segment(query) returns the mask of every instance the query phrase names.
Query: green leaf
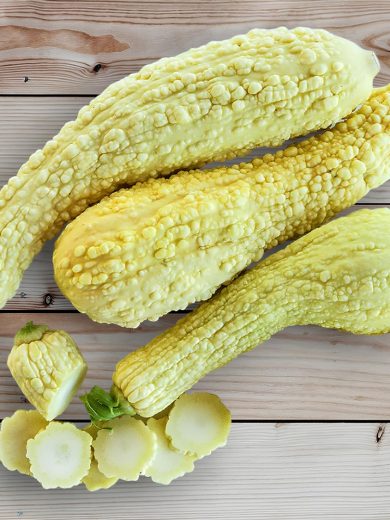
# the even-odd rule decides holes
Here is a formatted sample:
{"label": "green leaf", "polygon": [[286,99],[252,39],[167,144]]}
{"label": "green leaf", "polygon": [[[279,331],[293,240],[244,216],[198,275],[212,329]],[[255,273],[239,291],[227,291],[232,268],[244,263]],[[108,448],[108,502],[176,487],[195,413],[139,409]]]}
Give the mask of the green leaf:
{"label": "green leaf", "polygon": [[92,422],[96,423],[100,421],[107,421],[123,415],[135,415],[135,410],[125,398],[119,389],[113,385],[110,392],[107,392],[98,386],[94,386],[89,392],[80,397],[81,400],[84,404]]}

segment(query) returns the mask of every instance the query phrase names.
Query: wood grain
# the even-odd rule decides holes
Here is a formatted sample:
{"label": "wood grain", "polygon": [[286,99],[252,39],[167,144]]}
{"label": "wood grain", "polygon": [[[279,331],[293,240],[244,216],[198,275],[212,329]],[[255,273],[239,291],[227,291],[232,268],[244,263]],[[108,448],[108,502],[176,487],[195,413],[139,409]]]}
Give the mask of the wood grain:
{"label": "wood grain", "polygon": [[381,60],[382,68],[376,83],[382,85],[390,82],[390,8],[388,0],[376,0],[373,4],[362,0],[329,1],[291,0],[251,0],[236,2],[229,0],[206,1],[98,1],[56,1],[42,0],[28,1],[0,0],[0,92],[7,94],[97,94],[112,82],[163,56],[170,56],[215,39],[224,39],[256,27],[270,28],[282,25],[290,27],[301,25],[325,28],[375,51]]}
{"label": "wood grain", "polygon": [[[234,419],[279,420],[285,419],[312,420],[340,419],[367,420],[381,420],[389,418],[390,400],[390,335],[372,336],[354,336],[345,333],[313,327],[292,327],[278,334],[262,346],[236,359],[228,365],[210,374],[199,382],[195,388],[218,393],[232,411]],[[108,389],[111,384],[111,377],[116,363],[129,352],[145,344],[158,334],[175,323],[181,315],[171,314],[154,323],[146,322],[137,329],[128,330],[115,326],[96,324],[81,314],[56,313],[34,314],[19,314],[0,313],[0,418],[10,414],[18,407],[26,407],[25,401],[7,369],[6,361],[15,331],[28,320],[47,323],[51,328],[63,328],[75,338],[87,360],[89,371],[80,393],[88,390],[96,384]],[[80,401],[75,398],[65,416],[74,419],[85,419],[87,415]]]}
{"label": "wood grain", "polygon": [[27,520],[71,519],[118,520],[128,519],[147,520],[153,519],[164,520],[237,520],[242,518],[252,520],[387,520],[390,507],[390,435],[381,424],[272,424],[233,424],[228,445],[196,463],[195,471],[174,482],[168,487],[157,485],[143,477],[137,482],[127,483],[122,481],[112,488],[102,492],[88,493],[82,486],[69,490],[44,490],[31,478],[0,468],[0,519],[20,518]]}

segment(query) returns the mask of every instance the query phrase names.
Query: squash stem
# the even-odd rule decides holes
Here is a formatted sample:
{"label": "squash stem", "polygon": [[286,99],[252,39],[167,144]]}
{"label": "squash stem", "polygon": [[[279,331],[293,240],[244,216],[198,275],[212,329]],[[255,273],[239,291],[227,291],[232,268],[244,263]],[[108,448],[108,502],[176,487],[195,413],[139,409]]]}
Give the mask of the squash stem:
{"label": "squash stem", "polygon": [[113,385],[109,393],[97,386],[94,386],[89,392],[79,397],[84,404],[92,422],[96,424],[101,421],[107,421],[123,415],[135,415],[135,410],[125,398],[120,390],[114,385]]}
{"label": "squash stem", "polygon": [[44,334],[48,331],[48,327],[46,325],[36,324],[35,325],[32,321],[28,321],[16,334],[14,339],[14,343],[17,347],[25,343],[30,343],[33,341],[37,341],[41,340]]}

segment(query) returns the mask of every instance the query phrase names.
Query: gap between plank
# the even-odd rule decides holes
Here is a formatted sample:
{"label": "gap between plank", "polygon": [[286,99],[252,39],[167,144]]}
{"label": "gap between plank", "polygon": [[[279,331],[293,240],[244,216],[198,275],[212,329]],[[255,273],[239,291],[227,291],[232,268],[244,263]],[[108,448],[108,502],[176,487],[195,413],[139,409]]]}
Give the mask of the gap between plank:
{"label": "gap between plank", "polygon": [[[51,313],[72,314],[80,314],[79,310],[73,309],[33,309],[28,308],[24,309],[6,309],[2,308],[4,309],[0,309],[0,314],[5,314],[9,313],[14,314],[33,313],[37,314],[44,313]],[[168,314],[186,314],[190,313],[193,309],[185,309],[183,310],[170,311]]]}
{"label": "gap between plank", "polygon": [[100,94],[52,94],[54,93],[48,94],[39,94],[35,93],[27,94],[1,94],[0,92],[0,98],[15,97],[19,97],[26,98],[31,97],[44,98],[46,97],[51,98],[55,97],[66,98],[89,98],[98,96]]}
{"label": "gap between plank", "polygon": [[[290,420],[292,419],[232,419],[232,424],[379,424],[386,424],[390,422],[390,418],[388,419],[373,419],[365,420],[343,419],[324,419],[320,420],[302,419]],[[74,423],[75,424],[80,424],[89,423],[88,419],[73,419],[68,419],[63,420],[59,419],[54,419],[57,420]],[[4,418],[1,418],[0,423],[1,423]]]}
{"label": "gap between plank", "polygon": [[[303,419],[296,419],[298,420],[290,419],[232,419],[232,424],[338,424],[342,423],[351,424],[378,424],[376,423],[386,424],[390,422],[390,418],[386,419],[371,419],[365,420],[343,419],[328,419],[330,420],[323,419],[319,420]],[[89,419],[66,419],[66,422],[71,422],[77,424],[87,423]]]}

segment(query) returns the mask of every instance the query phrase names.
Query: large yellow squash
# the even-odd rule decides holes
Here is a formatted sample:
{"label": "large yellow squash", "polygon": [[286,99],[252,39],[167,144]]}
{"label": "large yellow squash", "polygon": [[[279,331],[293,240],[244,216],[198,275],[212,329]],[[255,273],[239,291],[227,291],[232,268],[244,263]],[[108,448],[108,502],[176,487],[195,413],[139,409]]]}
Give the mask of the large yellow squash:
{"label": "large yellow squash", "polygon": [[132,328],[147,319],[154,320],[172,310],[183,309],[190,303],[209,298],[217,288],[262,256],[265,249],[313,229],[340,211],[352,205],[370,190],[390,178],[390,86],[375,91],[369,100],[355,113],[331,130],[271,155],[256,159],[252,163],[206,171],[183,172],[168,179],[153,180],[116,193],[88,210],[68,226],[57,242],[54,257],[55,277],[61,290],[81,312],[87,313],[94,321],[115,323]]}
{"label": "large yellow squash", "polygon": [[[174,327],[162,333],[145,346],[131,353],[119,362],[113,375],[114,386],[112,392],[118,402],[127,398],[129,405],[128,413],[137,413],[148,418],[162,410],[195,384],[201,377],[227,363],[240,354],[253,348],[287,326],[312,324],[344,330],[357,334],[378,334],[390,332],[390,208],[373,210],[361,210],[316,229],[270,257],[250,271],[239,277],[217,295],[177,322]],[[86,403],[104,402],[98,388],[83,397]],[[116,409],[101,405],[95,420],[108,413],[115,417]],[[122,414],[124,409],[123,404],[117,408],[117,414]],[[107,403],[115,401],[108,397]]]}
{"label": "large yellow squash", "polygon": [[66,124],[56,137],[32,155],[0,193],[0,307],[16,291],[23,273],[45,241],[54,236],[64,224],[79,214],[91,204],[122,186],[216,159],[227,159],[257,145],[277,145],[290,137],[330,125],[349,113],[370,94],[373,78],[378,71],[378,64],[373,53],[364,50],[352,43],[322,30],[277,28],[273,30],[255,30],[222,42],[213,42],[175,57],[163,59],[112,85],[87,106],[81,109],[75,121]]}

